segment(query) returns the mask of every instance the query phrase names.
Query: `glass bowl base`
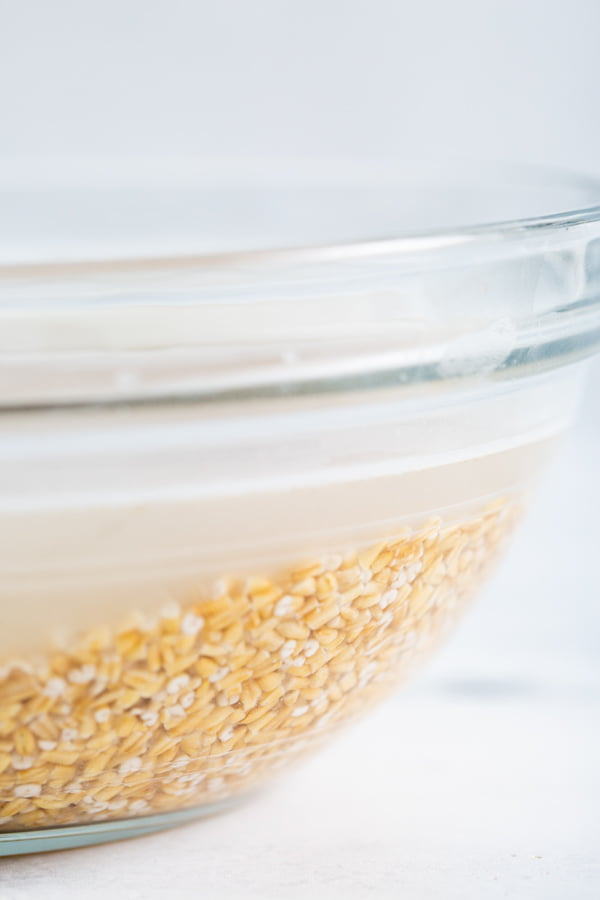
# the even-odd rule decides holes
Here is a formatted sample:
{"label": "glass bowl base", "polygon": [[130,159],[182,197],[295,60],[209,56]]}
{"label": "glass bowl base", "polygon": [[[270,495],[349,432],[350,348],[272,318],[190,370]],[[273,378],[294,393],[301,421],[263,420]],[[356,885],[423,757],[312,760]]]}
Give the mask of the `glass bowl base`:
{"label": "glass bowl base", "polygon": [[135,818],[95,823],[4,833],[0,833],[0,857],[52,851],[81,847],[138,837],[175,827],[193,820],[218,813],[230,807],[235,800],[226,800],[218,803],[202,805],[188,809]]}

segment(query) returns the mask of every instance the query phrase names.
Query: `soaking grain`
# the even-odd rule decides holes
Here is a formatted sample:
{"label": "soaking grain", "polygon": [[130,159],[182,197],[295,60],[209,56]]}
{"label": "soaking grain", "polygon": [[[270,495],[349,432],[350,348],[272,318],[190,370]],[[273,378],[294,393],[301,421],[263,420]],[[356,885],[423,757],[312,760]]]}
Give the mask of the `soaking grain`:
{"label": "soaking grain", "polygon": [[394,683],[417,654],[427,648],[456,615],[491,561],[515,518],[513,505],[504,499],[459,524],[445,525],[439,520],[348,555],[332,555],[274,577],[222,578],[212,595],[183,607],[171,602],[153,622],[137,615],[114,631],[103,624],[61,651],[49,651],[43,664],[14,660],[0,672],[0,830],[7,831],[124,818],[220,801],[256,785],[262,777],[318,743],[332,727],[351,716]]}

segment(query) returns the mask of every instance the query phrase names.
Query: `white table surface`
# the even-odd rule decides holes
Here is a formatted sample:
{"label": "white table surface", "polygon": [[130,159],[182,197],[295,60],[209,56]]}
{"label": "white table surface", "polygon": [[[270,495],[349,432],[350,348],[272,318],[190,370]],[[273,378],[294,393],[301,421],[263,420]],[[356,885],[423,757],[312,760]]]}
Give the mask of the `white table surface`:
{"label": "white table surface", "polygon": [[[600,897],[600,608],[600,526],[600,405],[590,390],[579,425],[549,475],[511,553],[454,639],[415,681],[296,772],[237,810],[151,837],[80,850],[0,860],[0,900],[145,900],[149,898],[319,898],[399,898],[403,900],[521,898],[528,900],[582,900]],[[600,366],[594,371],[596,392],[600,382]]]}

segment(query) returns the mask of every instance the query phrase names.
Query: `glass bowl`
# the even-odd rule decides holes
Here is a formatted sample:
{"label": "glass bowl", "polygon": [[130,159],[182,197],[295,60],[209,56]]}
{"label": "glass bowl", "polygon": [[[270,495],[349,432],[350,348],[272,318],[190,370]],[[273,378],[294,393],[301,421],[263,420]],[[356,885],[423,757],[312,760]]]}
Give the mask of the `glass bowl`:
{"label": "glass bowl", "polygon": [[574,413],[585,367],[600,338],[600,189],[586,180],[527,168],[411,166],[367,168],[342,166],[231,169],[47,175],[34,187],[3,186],[0,234],[0,854],[91,843],[151,831],[227,805],[319,745],[393,687],[442,639],[484,580],[519,520],[533,486]]}

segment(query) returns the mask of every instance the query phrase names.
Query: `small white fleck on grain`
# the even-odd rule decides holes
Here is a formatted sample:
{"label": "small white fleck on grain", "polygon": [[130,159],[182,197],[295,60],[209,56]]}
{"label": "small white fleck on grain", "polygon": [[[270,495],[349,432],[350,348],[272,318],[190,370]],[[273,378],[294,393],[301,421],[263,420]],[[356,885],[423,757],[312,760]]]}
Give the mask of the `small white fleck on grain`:
{"label": "small white fleck on grain", "polygon": [[327,571],[335,571],[341,567],[343,560],[342,556],[335,554],[323,558],[322,563],[323,569]]}
{"label": "small white fleck on grain", "polygon": [[229,726],[222,730],[218,735],[219,740],[224,743],[228,741],[233,737],[234,731],[233,727]]}
{"label": "small white fleck on grain", "polygon": [[422,569],[422,562],[418,561],[406,567],[406,577],[408,582],[412,583],[415,579]]}
{"label": "small white fleck on grain", "polygon": [[313,638],[311,638],[306,641],[304,648],[304,654],[306,658],[310,658],[316,653],[319,648],[319,644],[317,640]]}
{"label": "small white fleck on grain", "polygon": [[111,710],[107,707],[103,707],[94,712],[94,718],[96,722],[100,724],[108,722],[111,716]]}
{"label": "small white fleck on grain", "polygon": [[82,786],[79,781],[73,780],[75,781],[70,782],[65,786],[63,790],[67,793],[78,793],[82,791]]}
{"label": "small white fleck on grain", "polygon": [[38,743],[39,748],[43,751],[51,751],[57,748],[57,741],[39,740]]}
{"label": "small white fleck on grain", "polygon": [[26,783],[15,786],[13,792],[15,797],[24,798],[32,798],[40,796],[41,792],[41,785],[34,783]]}
{"label": "small white fleck on grain", "polygon": [[293,718],[294,717],[299,717],[305,714],[309,709],[309,705],[302,705],[294,708],[291,714]]}
{"label": "small white fleck on grain", "polygon": [[296,640],[291,639],[286,641],[281,649],[280,654],[282,659],[286,659],[291,656],[296,648]]}
{"label": "small white fleck on grain", "polygon": [[185,709],[187,709],[193,704],[195,697],[194,691],[190,691],[183,696],[180,700],[180,705]]}
{"label": "small white fleck on grain", "polygon": [[222,667],[217,669],[213,674],[209,676],[209,682],[214,683],[218,682],[228,674],[230,670],[228,667]]}
{"label": "small white fleck on grain", "polygon": [[397,572],[392,582],[392,588],[398,589],[403,586],[407,583],[407,578],[406,573],[403,568]]}
{"label": "small white fleck on grain", "polygon": [[59,677],[51,677],[46,683],[42,691],[44,695],[55,699],[63,695],[67,686],[65,680]]}
{"label": "small white fleck on grain", "polygon": [[158,719],[158,712],[154,710],[149,710],[141,711],[140,718],[141,720],[146,726],[151,727],[157,723]]}
{"label": "small white fleck on grain", "polygon": [[371,582],[373,578],[373,574],[370,568],[366,568],[360,567],[360,579],[363,586],[367,585]]}
{"label": "small white fleck on grain", "polygon": [[118,770],[120,775],[124,776],[138,771],[142,768],[142,760],[138,757],[133,757],[126,760],[120,765]]}
{"label": "small white fleck on grain", "polygon": [[97,814],[102,813],[108,808],[108,803],[98,801],[89,807],[89,812],[93,814]]}
{"label": "small white fleck on grain", "polygon": [[187,613],[183,618],[181,624],[181,629],[182,633],[188,636],[194,636],[200,632],[204,625],[204,620],[203,618],[192,613]]}
{"label": "small white fleck on grain", "polygon": [[331,719],[331,713],[326,713],[322,716],[316,722],[315,728],[322,729],[328,725]]}
{"label": "small white fleck on grain", "polygon": [[171,679],[167,684],[166,689],[168,694],[172,695],[176,694],[181,690],[189,685],[190,680],[190,676],[184,673]]}
{"label": "small white fleck on grain", "polygon": [[173,620],[178,618],[180,614],[181,610],[179,603],[175,601],[171,601],[164,605],[160,611],[160,615],[163,620]]}
{"label": "small white fleck on grain", "polygon": [[90,696],[95,697],[102,693],[106,688],[108,684],[108,679],[104,677],[98,677],[94,682],[90,690]]}
{"label": "small white fleck on grain", "polygon": [[290,595],[284,595],[278,602],[274,608],[274,612],[276,616],[281,617],[288,615],[292,611],[294,602],[294,598]]}
{"label": "small white fleck on grain", "polygon": [[317,708],[322,705],[328,703],[328,695],[326,691],[323,691],[320,695],[316,697],[311,701],[310,706],[314,708]]}
{"label": "small white fleck on grain", "polygon": [[207,776],[203,773],[195,773],[189,777],[190,784],[196,785],[200,784]]}
{"label": "small white fleck on grain", "polygon": [[71,670],[68,675],[68,680],[75,684],[86,684],[94,680],[96,676],[96,667],[88,664],[76,669]]}
{"label": "small white fleck on grain", "polygon": [[379,604],[381,609],[384,610],[392,603],[397,599],[397,589],[390,589],[383,594],[380,599]]}
{"label": "small white fleck on grain", "polygon": [[21,771],[26,770],[31,768],[34,762],[34,758],[29,756],[20,756],[15,753],[12,757],[12,766],[14,770]]}

